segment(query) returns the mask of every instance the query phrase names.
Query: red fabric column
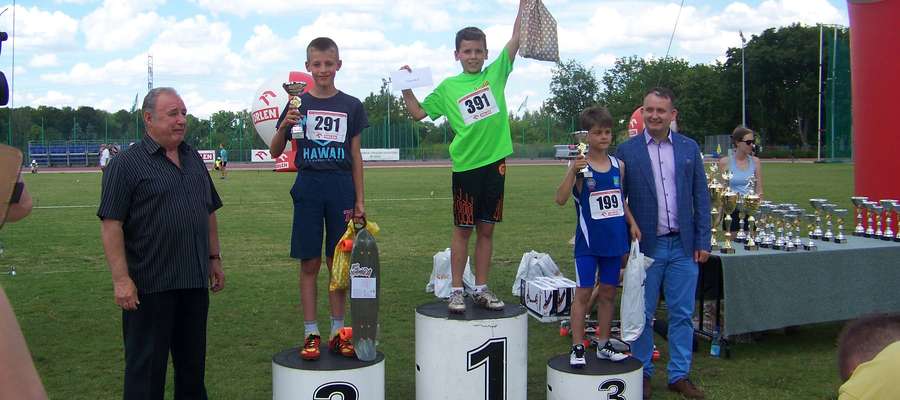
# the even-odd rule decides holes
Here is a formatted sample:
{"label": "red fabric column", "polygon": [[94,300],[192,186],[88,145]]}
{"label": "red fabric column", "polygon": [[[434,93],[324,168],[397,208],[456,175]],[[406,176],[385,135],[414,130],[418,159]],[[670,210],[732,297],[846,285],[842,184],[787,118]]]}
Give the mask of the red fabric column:
{"label": "red fabric column", "polygon": [[852,83],[853,151],[855,183],[855,195],[868,196],[870,200],[889,199],[900,199],[900,147],[898,143],[900,128],[895,120],[900,112],[900,14],[900,0],[848,0],[850,23],[850,38]]}

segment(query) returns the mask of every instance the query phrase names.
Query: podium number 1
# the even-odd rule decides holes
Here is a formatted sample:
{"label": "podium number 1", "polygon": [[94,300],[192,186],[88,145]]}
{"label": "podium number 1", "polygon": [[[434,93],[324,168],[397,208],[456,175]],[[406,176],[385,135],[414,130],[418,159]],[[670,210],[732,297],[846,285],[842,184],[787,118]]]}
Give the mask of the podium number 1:
{"label": "podium number 1", "polygon": [[503,338],[494,338],[490,339],[477,348],[471,350],[467,353],[468,357],[467,371],[471,371],[485,365],[485,400],[506,400],[506,356],[507,338]]}

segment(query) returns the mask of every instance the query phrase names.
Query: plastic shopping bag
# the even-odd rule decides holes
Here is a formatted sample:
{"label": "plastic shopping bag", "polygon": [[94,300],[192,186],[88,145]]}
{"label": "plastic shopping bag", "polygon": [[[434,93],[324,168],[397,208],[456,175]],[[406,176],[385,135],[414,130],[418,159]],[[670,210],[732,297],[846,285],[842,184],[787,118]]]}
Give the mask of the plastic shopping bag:
{"label": "plastic shopping bag", "polygon": [[[329,291],[340,290],[349,288],[349,272],[351,253],[353,246],[353,240],[356,236],[357,230],[352,219],[347,223],[347,228],[335,247],[329,287]],[[380,230],[379,226],[374,221],[368,220],[365,223],[365,229],[374,236],[377,236]]]}
{"label": "plastic shopping bag", "polygon": [[[425,291],[434,293],[437,298],[449,298],[451,289],[451,274],[450,249],[448,248],[443,251],[436,253],[433,258],[433,269],[428,283],[426,284]],[[470,267],[469,260],[467,259],[463,276],[463,285],[465,290],[470,293],[474,292],[475,278]]]}
{"label": "plastic shopping bag", "polygon": [[532,250],[523,254],[516,276],[512,285],[512,294],[520,297],[521,285],[523,281],[529,281],[540,276],[551,277],[562,276],[558,267],[549,254]]}
{"label": "plastic shopping bag", "polygon": [[639,241],[635,240],[631,243],[631,248],[624,274],[623,285],[620,308],[621,332],[621,337],[624,342],[633,343],[641,334],[645,326],[645,314],[644,281],[646,277],[646,270],[654,261],[640,252]]}

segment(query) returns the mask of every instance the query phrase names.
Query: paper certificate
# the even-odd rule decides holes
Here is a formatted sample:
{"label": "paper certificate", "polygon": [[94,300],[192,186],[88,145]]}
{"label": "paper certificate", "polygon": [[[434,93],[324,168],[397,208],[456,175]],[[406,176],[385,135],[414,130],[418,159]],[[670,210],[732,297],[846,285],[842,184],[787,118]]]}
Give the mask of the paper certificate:
{"label": "paper certificate", "polygon": [[410,89],[420,87],[432,86],[432,77],[430,69],[431,68],[425,67],[417,69],[413,69],[411,72],[404,69],[402,70],[392,72],[390,77],[393,89],[400,90]]}

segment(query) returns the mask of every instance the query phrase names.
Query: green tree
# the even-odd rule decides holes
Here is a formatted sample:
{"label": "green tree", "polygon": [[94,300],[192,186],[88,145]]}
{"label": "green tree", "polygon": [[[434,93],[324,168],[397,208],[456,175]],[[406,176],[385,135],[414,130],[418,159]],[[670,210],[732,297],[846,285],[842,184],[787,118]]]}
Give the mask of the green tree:
{"label": "green tree", "polygon": [[547,113],[561,123],[564,129],[573,130],[577,129],[576,123],[577,117],[582,110],[599,102],[600,84],[592,69],[586,67],[576,60],[571,59],[567,61],[558,63],[553,70],[550,85],[550,95],[543,106]]}

